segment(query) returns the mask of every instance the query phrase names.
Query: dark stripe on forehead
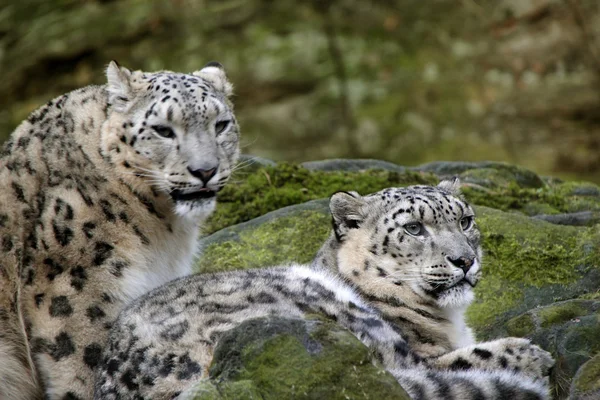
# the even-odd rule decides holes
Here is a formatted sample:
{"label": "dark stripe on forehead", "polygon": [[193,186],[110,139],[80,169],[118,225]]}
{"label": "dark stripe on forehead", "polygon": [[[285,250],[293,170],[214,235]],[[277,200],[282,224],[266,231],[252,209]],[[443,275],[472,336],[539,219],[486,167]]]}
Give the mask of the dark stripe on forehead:
{"label": "dark stripe on forehead", "polygon": [[465,208],[464,208],[462,203],[461,201],[457,201],[457,204],[461,211],[461,215],[464,215],[465,213]]}

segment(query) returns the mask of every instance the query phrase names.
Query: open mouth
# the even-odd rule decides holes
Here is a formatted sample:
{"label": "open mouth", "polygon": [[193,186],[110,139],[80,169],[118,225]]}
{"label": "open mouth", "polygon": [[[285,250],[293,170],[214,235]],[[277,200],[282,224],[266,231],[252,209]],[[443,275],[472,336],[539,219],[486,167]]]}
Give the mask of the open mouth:
{"label": "open mouth", "polygon": [[204,199],[208,199],[212,198],[216,196],[216,191],[211,190],[204,188],[197,191],[185,193],[179,190],[173,190],[170,194],[174,201],[178,202],[179,201],[195,201]]}

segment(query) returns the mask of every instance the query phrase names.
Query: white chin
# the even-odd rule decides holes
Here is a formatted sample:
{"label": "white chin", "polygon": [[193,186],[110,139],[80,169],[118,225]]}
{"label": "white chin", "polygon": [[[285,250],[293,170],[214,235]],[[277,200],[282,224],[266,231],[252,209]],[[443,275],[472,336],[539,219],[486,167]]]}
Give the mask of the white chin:
{"label": "white chin", "polygon": [[441,294],[437,301],[438,305],[443,308],[451,308],[465,306],[469,305],[474,299],[474,294],[472,288],[468,285],[460,285],[462,286],[452,288],[448,290]]}
{"label": "white chin", "polygon": [[181,201],[176,203],[175,208],[175,213],[180,216],[187,218],[194,219],[199,219],[203,220],[207,218],[214,212],[216,205],[216,199],[214,198],[197,201]]}

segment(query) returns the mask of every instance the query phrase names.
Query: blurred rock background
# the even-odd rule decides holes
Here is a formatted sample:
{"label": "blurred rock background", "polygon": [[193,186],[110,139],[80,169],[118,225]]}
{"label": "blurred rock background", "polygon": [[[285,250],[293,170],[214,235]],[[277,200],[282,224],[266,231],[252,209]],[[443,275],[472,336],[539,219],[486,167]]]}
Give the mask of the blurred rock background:
{"label": "blurred rock background", "polygon": [[600,2],[594,0],[124,0],[0,0],[0,142],[31,111],[60,93],[91,83],[104,83],[103,69],[112,58],[133,69],[192,71],[212,60],[221,61],[237,88],[235,101],[244,136],[244,152],[279,160],[302,161],[336,157],[384,159],[407,166],[435,160],[497,160],[520,164],[539,173],[600,182]]}

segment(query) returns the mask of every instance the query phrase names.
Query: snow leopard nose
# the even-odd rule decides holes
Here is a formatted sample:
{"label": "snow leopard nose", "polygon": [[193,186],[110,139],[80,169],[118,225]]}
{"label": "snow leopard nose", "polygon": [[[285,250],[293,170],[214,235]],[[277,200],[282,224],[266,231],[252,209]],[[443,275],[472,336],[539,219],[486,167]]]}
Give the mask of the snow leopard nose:
{"label": "snow leopard nose", "polygon": [[188,166],[188,171],[195,177],[201,180],[204,184],[205,185],[209,182],[212,177],[214,177],[217,171],[217,167],[215,167],[208,169],[193,169]]}
{"label": "snow leopard nose", "polygon": [[475,260],[474,258],[461,257],[457,258],[453,258],[447,257],[447,260],[451,262],[452,264],[458,268],[462,269],[465,275],[467,274],[467,273],[473,265]]}

